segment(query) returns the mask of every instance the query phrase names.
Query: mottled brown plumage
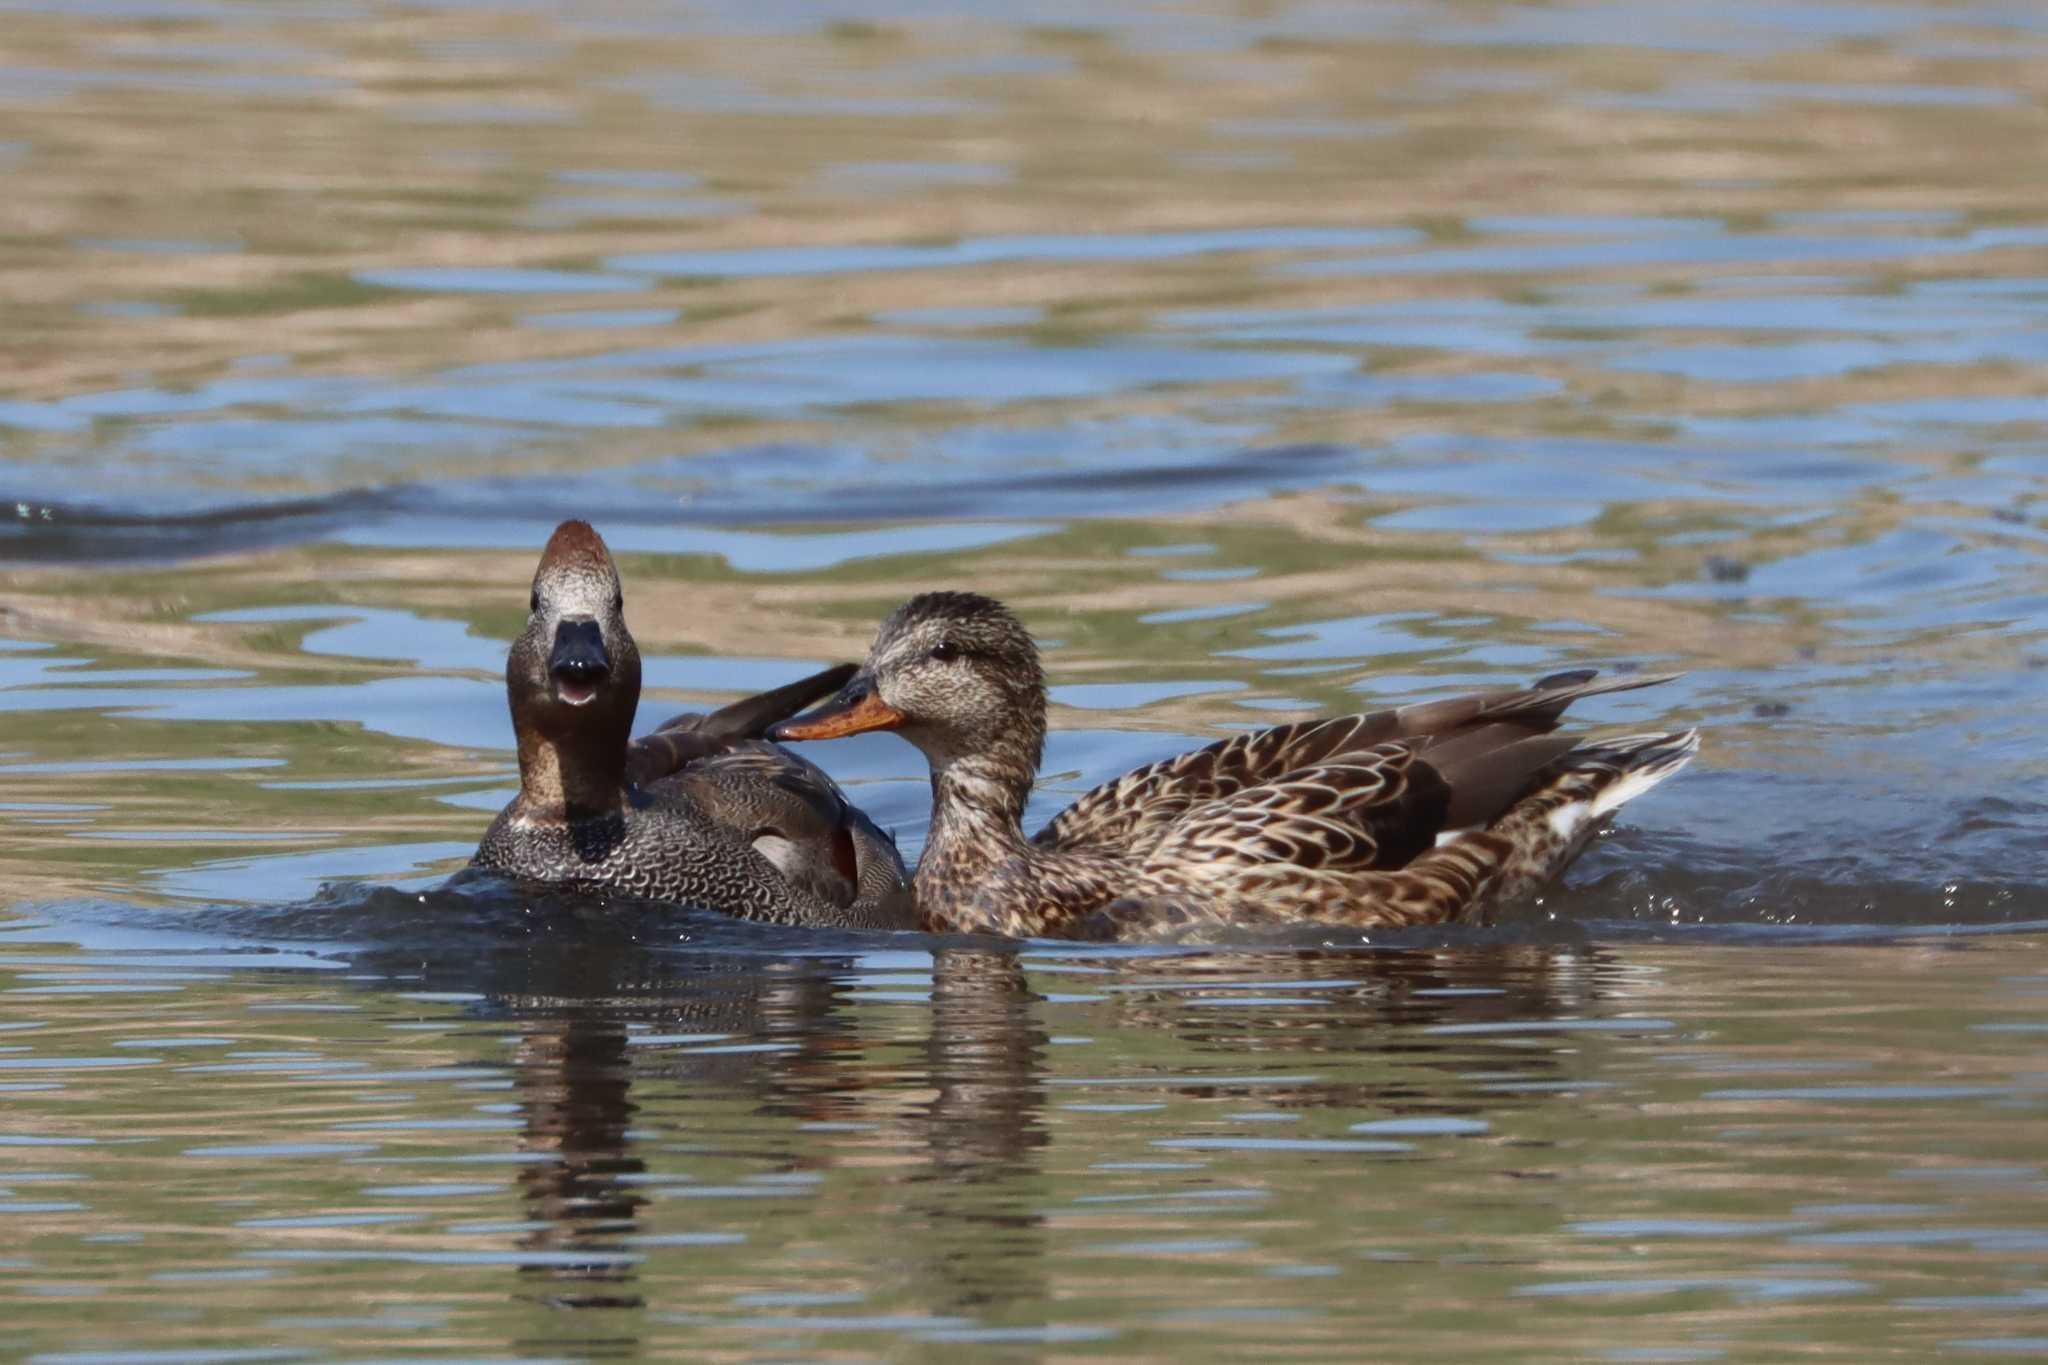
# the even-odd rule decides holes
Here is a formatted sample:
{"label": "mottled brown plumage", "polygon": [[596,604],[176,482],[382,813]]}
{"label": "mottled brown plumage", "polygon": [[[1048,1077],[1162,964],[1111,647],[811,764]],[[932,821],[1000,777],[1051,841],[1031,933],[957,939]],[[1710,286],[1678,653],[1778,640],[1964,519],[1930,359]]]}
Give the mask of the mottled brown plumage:
{"label": "mottled brown plumage", "polygon": [[931,593],[910,600],[884,623],[863,667],[830,703],[771,732],[781,739],[821,738],[869,729],[897,729],[929,757],[934,795],[933,828],[915,877],[919,916],[927,929],[1043,936],[1137,938],[1214,931],[1222,926],[1307,920],[1361,927],[1445,921],[1538,886],[1565,866],[1613,808],[1678,770],[1698,749],[1694,731],[1585,743],[1551,734],[1574,700],[1664,682],[1669,674],[1596,681],[1592,672],[1560,673],[1526,689],[1505,689],[1392,710],[1272,727],[1144,767],[1085,794],[1027,843],[1020,823],[1045,738],[1045,690],[1034,641],[1001,604],[967,593]]}

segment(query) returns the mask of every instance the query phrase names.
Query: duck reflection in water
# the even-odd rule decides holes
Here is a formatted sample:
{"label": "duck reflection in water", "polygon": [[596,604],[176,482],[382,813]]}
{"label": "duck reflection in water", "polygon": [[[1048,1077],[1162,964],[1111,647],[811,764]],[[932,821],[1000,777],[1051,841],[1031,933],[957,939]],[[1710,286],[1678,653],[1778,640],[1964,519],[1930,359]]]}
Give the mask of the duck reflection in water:
{"label": "duck reflection in water", "polygon": [[[931,1027],[922,1049],[924,1074],[870,1074],[877,1039],[858,1036],[846,998],[856,962],[831,956],[781,964],[756,955],[700,956],[648,964],[644,952],[573,953],[551,957],[547,975],[494,1002],[519,1018],[513,1077],[521,1113],[522,1189],[529,1217],[518,1248],[542,1258],[521,1268],[522,1278],[547,1280],[544,1301],[561,1308],[641,1308],[635,1247],[649,1203],[649,1167],[634,1137],[639,1095],[745,1093],[757,1117],[812,1125],[883,1126],[891,1149],[907,1138],[922,1155],[904,1181],[904,1207],[889,1216],[919,1231],[908,1243],[918,1282],[948,1286],[941,1297],[952,1312],[981,1312],[1041,1296],[1042,1214],[1031,1201],[1033,1157],[1044,1145],[1044,1029],[1015,951],[943,949],[934,954]],[[693,1054],[634,1044],[647,1031],[757,1038],[761,1051]],[[818,1163],[792,1157],[780,1173],[797,1174]],[[929,1093],[923,1109],[897,1103],[907,1093]]]}
{"label": "duck reflection in water", "polygon": [[638,1308],[644,1303],[633,1290],[633,1263],[622,1239],[634,1235],[645,1199],[630,1182],[646,1173],[646,1163],[631,1150],[628,1132],[636,1107],[630,1097],[632,1082],[626,1030],[600,1014],[572,1009],[558,1018],[523,1021],[515,1061],[515,1084],[523,1120],[521,1151],[537,1159],[521,1168],[519,1178],[533,1229],[517,1241],[523,1251],[553,1253],[548,1263],[522,1266],[521,1273],[561,1282],[544,1297],[555,1306],[581,1308]]}
{"label": "duck reflection in water", "polygon": [[[525,1219],[508,1231],[520,1259],[518,1297],[565,1309],[612,1311],[549,1345],[632,1352],[646,1311],[745,1326],[748,1302],[773,1303],[799,1286],[966,1321],[1028,1327],[1059,1311],[1056,1235],[1099,1216],[1086,1194],[1134,1177],[1086,1174],[1157,1155],[1151,1138],[1206,1132],[1212,1119],[1247,1108],[1473,1116],[1550,1102],[1571,1083],[1571,1052],[1531,1049],[1501,1025],[1599,1013],[1606,978],[1599,956],[1580,945],[1483,943],[1367,952],[1273,949],[1063,962],[1046,945],[930,943],[930,994],[876,991],[873,978],[918,972],[898,940],[820,941],[704,916],[686,922],[694,943],[636,941],[603,916],[534,924],[523,912],[517,939],[453,933],[425,952],[413,941],[383,965],[430,988],[479,995],[478,1014],[514,1025],[510,1064]],[[1107,1094],[1174,1118],[1142,1136],[1071,1113],[1065,1178],[1049,1170],[1050,1114]],[[1145,1037],[1114,1049],[1110,1074],[1054,1046],[1054,1033]],[[868,1252],[812,1264],[817,1227],[851,1228]],[[467,1037],[495,1056],[502,1029]],[[418,940],[417,900],[407,895],[411,939]],[[1083,998],[1047,999],[1047,980]]]}
{"label": "duck reflection in water", "polygon": [[[549,1281],[543,1301],[561,1308],[640,1308],[646,1305],[636,1287],[651,1173],[634,1134],[640,1094],[678,1086],[701,1095],[742,1093],[757,1113],[787,1113],[816,1123],[843,1117],[828,1088],[808,1080],[848,1044],[848,1015],[839,1005],[854,963],[836,956],[785,964],[759,954],[659,954],[631,945],[578,946],[525,958],[511,978],[494,981],[493,1004],[519,1021],[512,1076],[521,1116],[520,1150],[528,1159],[518,1178],[529,1216],[517,1246],[536,1257],[521,1267],[522,1278]],[[759,1051],[685,1052],[641,1045],[647,1038],[679,1035],[712,1039],[735,1037],[761,1040]]]}
{"label": "duck reflection in water", "polygon": [[1036,1177],[1049,1138],[1045,1122],[1048,1031],[1043,1020],[1044,1000],[1030,985],[1015,948],[981,949],[947,948],[934,953],[930,1033],[924,1053],[931,1096],[921,1133],[924,1164],[904,1190],[906,1226],[920,1228],[915,1259],[927,1284],[944,1287],[934,1298],[940,1311],[973,1316],[1005,1314],[1016,1306],[1048,1302],[1045,1192]]}

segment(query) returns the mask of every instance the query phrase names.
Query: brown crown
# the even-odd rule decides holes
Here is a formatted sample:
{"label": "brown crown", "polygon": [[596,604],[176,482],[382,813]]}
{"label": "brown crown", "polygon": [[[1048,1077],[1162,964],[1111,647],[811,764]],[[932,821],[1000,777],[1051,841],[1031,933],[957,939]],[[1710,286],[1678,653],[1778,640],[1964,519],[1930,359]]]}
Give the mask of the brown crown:
{"label": "brown crown", "polygon": [[586,568],[602,573],[615,572],[605,541],[587,522],[572,519],[562,522],[551,536],[541,556],[540,567],[543,571],[553,568],[567,569]]}

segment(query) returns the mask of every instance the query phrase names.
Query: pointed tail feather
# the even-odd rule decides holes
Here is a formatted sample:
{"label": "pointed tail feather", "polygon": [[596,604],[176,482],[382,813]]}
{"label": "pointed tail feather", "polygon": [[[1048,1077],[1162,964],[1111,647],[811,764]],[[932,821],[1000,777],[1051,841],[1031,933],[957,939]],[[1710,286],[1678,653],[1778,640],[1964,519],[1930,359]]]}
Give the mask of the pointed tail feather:
{"label": "pointed tail feather", "polygon": [[1484,692],[1403,707],[1394,713],[1398,734],[1442,733],[1481,722],[1510,723],[1534,732],[1545,732],[1556,727],[1565,710],[1573,703],[1589,697],[1646,688],[1674,680],[1681,674],[1629,674],[1602,680],[1590,669],[1545,676],[1532,687]]}
{"label": "pointed tail feather", "polygon": [[1591,742],[1572,751],[1556,764],[1555,775],[1504,815],[1489,831],[1508,840],[1510,851],[1490,891],[1489,900],[1504,901],[1532,890],[1558,875],[1577,855],[1615,809],[1647,791],[1682,769],[1699,752],[1700,740],[1696,729],[1683,732],[1644,734]]}
{"label": "pointed tail feather", "polygon": [[1697,729],[1677,733],[1643,734],[1583,745],[1566,758],[1570,771],[1612,774],[1612,778],[1593,795],[1591,814],[1595,817],[1605,815],[1678,772],[1700,751],[1700,738]]}

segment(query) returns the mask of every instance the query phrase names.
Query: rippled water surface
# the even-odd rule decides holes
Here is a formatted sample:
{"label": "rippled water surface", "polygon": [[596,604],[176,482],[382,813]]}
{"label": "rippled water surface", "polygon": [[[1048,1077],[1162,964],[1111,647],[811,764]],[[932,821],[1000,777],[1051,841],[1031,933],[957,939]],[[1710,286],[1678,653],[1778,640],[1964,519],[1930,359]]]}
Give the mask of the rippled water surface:
{"label": "rippled water surface", "polygon": [[[0,1120],[0,1293],[15,1350],[44,1363],[1088,1355],[1680,1360],[2048,1354],[2048,895],[2048,189],[2048,16],[1998,3],[1178,4],[508,3],[0,0]],[[1221,730],[1594,665],[1685,669],[1683,682],[1583,707],[1591,725],[1702,727],[1703,758],[1628,812],[1542,905],[1434,936],[1148,954],[778,933],[685,914],[630,919],[433,895],[516,784],[499,672],[539,544],[562,515],[590,516],[619,553],[655,718],[859,653],[880,613],[919,587],[971,586],[1011,600],[1046,642],[1056,725],[1040,806]],[[920,762],[886,735],[814,751],[913,852],[927,812]]]}

